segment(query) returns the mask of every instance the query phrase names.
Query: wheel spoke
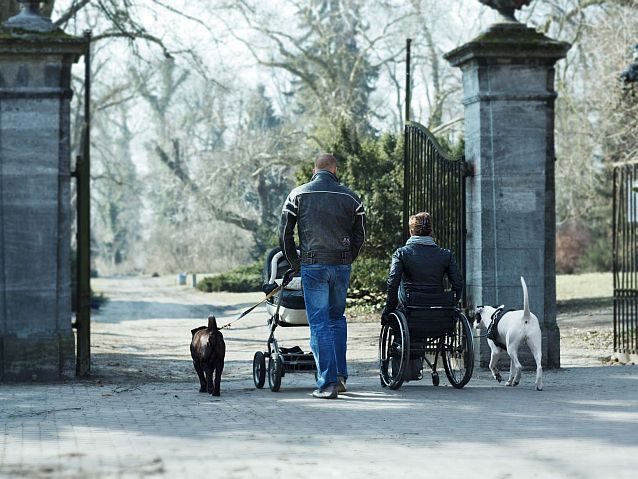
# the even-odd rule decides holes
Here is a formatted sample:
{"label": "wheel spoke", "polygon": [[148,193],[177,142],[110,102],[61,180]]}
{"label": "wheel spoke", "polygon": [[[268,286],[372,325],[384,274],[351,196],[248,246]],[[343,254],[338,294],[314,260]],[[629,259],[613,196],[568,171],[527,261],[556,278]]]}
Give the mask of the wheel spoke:
{"label": "wheel spoke", "polygon": [[394,313],[391,316],[390,324],[383,325],[381,331],[379,339],[379,360],[380,376],[382,384],[393,389],[398,389],[403,382],[403,376],[407,363],[407,359],[409,352],[409,337],[407,329],[407,324],[404,318]]}

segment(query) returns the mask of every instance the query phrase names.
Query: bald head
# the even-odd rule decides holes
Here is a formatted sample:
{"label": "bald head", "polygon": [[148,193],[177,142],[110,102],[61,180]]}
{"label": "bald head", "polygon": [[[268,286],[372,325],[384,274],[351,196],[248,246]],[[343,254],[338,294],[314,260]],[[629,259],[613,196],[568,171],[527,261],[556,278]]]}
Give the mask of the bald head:
{"label": "bald head", "polygon": [[323,153],[316,156],[315,161],[315,169],[314,167],[315,172],[322,170],[326,170],[332,172],[330,173],[336,174],[337,162],[336,158],[332,155],[325,153]]}

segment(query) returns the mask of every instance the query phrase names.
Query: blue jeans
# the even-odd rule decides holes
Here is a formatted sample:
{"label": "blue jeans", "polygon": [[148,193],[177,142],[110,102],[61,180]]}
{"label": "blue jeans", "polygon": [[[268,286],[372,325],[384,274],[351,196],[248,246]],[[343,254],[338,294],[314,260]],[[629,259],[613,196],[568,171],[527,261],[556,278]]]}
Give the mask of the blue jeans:
{"label": "blue jeans", "polygon": [[340,265],[313,264],[301,266],[301,276],[307,315],[310,328],[310,346],[314,356],[317,367],[317,387],[322,390],[337,383],[337,376],[348,377],[346,362],[347,336],[347,326],[344,314],[345,310],[347,290],[349,285],[351,269],[351,265]]}

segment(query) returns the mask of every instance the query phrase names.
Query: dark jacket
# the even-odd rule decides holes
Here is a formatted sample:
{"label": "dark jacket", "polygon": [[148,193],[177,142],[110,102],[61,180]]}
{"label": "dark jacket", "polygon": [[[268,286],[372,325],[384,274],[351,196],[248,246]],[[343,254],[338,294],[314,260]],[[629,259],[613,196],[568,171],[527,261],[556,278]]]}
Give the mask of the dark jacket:
{"label": "dark jacket", "polygon": [[[337,177],[327,170],[320,170],[312,177],[311,181],[292,190],[284,204],[279,227],[280,245],[288,261],[297,270],[300,264],[350,264],[358,256],[365,239],[365,212],[360,197],[338,182]],[[294,225],[298,225],[301,258],[297,253],[294,238]]]}
{"label": "dark jacket", "polygon": [[[400,299],[402,303],[406,302],[407,297],[412,291],[421,292],[442,293],[444,289],[444,277],[447,276],[458,301],[461,297],[463,289],[463,279],[451,251],[435,245],[408,244],[396,250],[392,257],[392,261],[387,282],[387,297],[384,313],[389,313],[396,309]],[[402,285],[401,298],[399,298],[399,285]]]}

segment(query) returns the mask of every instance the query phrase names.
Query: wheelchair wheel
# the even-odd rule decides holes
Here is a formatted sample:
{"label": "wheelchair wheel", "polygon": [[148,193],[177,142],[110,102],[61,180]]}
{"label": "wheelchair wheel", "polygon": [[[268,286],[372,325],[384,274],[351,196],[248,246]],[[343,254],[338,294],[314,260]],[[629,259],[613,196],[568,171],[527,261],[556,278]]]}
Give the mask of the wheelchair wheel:
{"label": "wheelchair wheel", "polygon": [[443,360],[446,375],[449,381],[452,386],[459,389],[465,386],[471,378],[473,372],[474,362],[474,352],[472,330],[467,318],[460,312],[456,315],[455,319],[453,332],[447,334],[444,341]]}
{"label": "wheelchair wheel", "polygon": [[266,368],[265,357],[263,352],[259,351],[255,353],[253,361],[253,378],[255,386],[259,389],[263,388],[265,383],[266,373]]}
{"label": "wheelchair wheel", "polygon": [[280,388],[281,384],[281,380],[283,373],[283,362],[281,356],[278,357],[272,354],[271,355],[268,364],[268,379],[270,390],[273,392],[278,392]]}
{"label": "wheelchair wheel", "polygon": [[408,325],[405,316],[399,311],[390,314],[388,324],[382,325],[379,341],[379,356],[380,378],[382,386],[395,390],[401,387],[403,383],[410,353],[410,343]]}

